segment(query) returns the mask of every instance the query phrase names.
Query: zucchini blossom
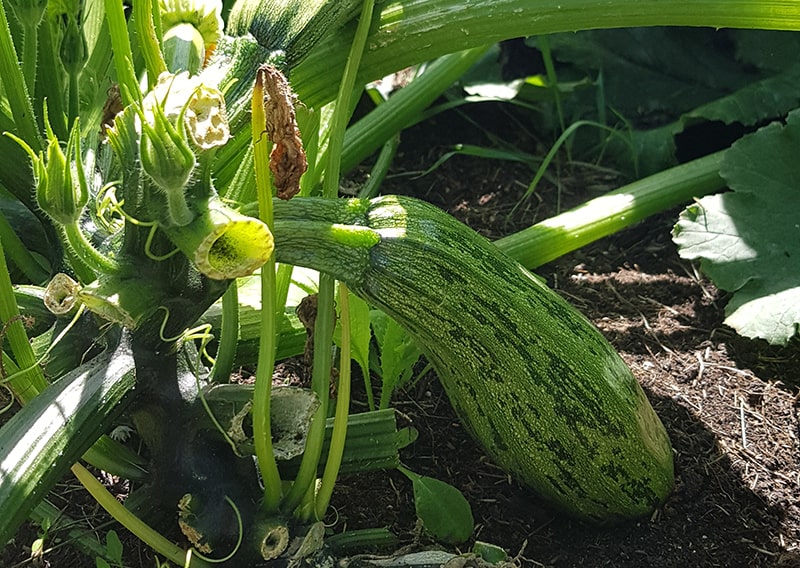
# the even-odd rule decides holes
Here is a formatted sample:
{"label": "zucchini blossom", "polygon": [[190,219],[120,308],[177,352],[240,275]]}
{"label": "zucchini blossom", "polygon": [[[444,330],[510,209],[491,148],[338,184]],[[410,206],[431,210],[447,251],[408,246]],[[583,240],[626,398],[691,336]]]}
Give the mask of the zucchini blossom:
{"label": "zucchini blossom", "polygon": [[[180,108],[175,106],[182,93],[182,83],[174,75],[162,74],[153,90],[144,98],[141,116],[142,132],[140,152],[142,167],[158,189],[167,196],[167,224],[185,225],[192,221],[193,215],[186,202],[185,190],[194,169],[196,160],[188,141],[183,122],[186,105],[185,99],[181,100]],[[173,111],[177,109],[177,116]]]}
{"label": "zucchini blossom", "polygon": [[222,35],[223,23],[221,16],[222,4],[221,0],[160,0],[161,20],[164,32],[163,49],[168,68],[173,72],[187,71],[193,75],[199,72]]}
{"label": "zucchini blossom", "polygon": [[71,226],[77,222],[88,200],[88,189],[81,159],[80,130],[77,120],[70,133],[70,137],[66,145],[66,155],[50,124],[46,104],[44,110],[44,120],[46,131],[47,144],[45,150],[37,153],[23,140],[15,136],[7,134],[13,139],[28,153],[31,159],[36,185],[36,197],[39,207],[55,222],[63,226]]}
{"label": "zucchini blossom", "polygon": [[222,94],[215,89],[201,84],[198,79],[189,77],[187,72],[176,75],[165,73],[160,76],[157,84],[144,99],[139,116],[141,123],[141,162],[143,168],[158,190],[165,195],[167,206],[166,218],[162,218],[165,226],[184,226],[191,222],[195,216],[186,200],[186,190],[196,166],[195,148],[202,152],[225,144],[230,137]]}

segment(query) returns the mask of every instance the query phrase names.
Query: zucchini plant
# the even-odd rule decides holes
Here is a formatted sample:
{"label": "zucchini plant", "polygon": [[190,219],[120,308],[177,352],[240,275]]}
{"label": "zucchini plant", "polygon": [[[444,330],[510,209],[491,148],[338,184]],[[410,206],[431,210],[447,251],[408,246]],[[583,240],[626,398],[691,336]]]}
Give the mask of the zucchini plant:
{"label": "zucchini plant", "polygon": [[[434,367],[463,423],[495,461],[558,508],[601,524],[648,515],[665,500],[674,482],[669,439],[641,389],[618,355],[589,322],[518,264],[527,234],[492,245],[445,213],[411,198],[337,199],[341,167],[350,167],[390,138],[481,55],[485,44],[511,36],[603,26],[677,24],[794,29],[799,10],[768,1],[698,2],[688,11],[679,3],[616,1],[611,8],[581,2],[546,2],[533,13],[523,0],[501,0],[479,12],[455,0],[419,0],[376,7],[373,1],[234,2],[224,32],[221,2],[187,10],[186,1],[138,0],[127,13],[121,1],[0,3],[0,74],[5,102],[0,109],[0,149],[10,160],[0,174],[0,318],[4,324],[3,381],[23,406],[0,431],[1,462],[0,505],[11,512],[0,524],[4,542],[70,465],[74,474],[111,513],[177,565],[255,565],[287,555],[290,539],[299,535],[305,555],[318,552],[330,495],[339,471],[400,467],[397,451],[412,435],[396,428],[391,410],[349,417],[351,339],[348,302],[350,291],[387,313],[411,335]],[[285,401],[271,383],[282,328],[301,338],[307,330],[283,324],[293,265],[320,270],[318,303],[303,344],[313,359],[311,391]],[[468,50],[442,59],[404,95],[388,100],[345,134],[358,86],[389,71],[459,49]],[[259,272],[258,356],[254,386],[227,385],[235,359],[240,311],[236,280]],[[28,340],[11,283],[47,284],[47,304],[60,318],[38,355]],[[710,157],[680,171],[696,185],[665,195],[658,185],[676,172],[622,191],[659,196],[627,217],[641,216],[717,186],[719,161]],[[93,465],[142,482],[123,509],[81,465],[73,465],[80,455]],[[146,461],[100,435],[124,412],[147,448]],[[329,410],[336,280],[342,319],[336,407]],[[208,330],[195,325],[219,299],[222,323],[216,356],[207,369]],[[464,540],[472,530],[427,517],[445,540]],[[71,370],[40,365],[59,345],[74,357]],[[181,550],[147,524],[167,532],[179,528],[191,548]],[[421,493],[440,485],[400,468]],[[288,448],[281,441],[281,429],[305,443]],[[282,426],[281,415],[295,421],[294,429]]]}

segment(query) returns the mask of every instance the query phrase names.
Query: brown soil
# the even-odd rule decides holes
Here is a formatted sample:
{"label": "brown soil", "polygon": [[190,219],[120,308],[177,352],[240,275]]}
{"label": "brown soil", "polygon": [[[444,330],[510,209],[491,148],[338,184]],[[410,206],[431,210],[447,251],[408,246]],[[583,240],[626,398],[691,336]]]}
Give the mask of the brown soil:
{"label": "brown soil", "polygon": [[[669,432],[675,451],[677,488],[664,506],[650,518],[624,526],[597,528],[559,516],[490,463],[462,429],[434,376],[424,375],[393,401],[407,423],[419,430],[419,440],[401,453],[405,465],[419,473],[434,476],[458,487],[471,503],[476,523],[474,538],[503,546],[520,566],[595,567],[751,567],[800,566],[800,456],[798,418],[798,347],[778,349],[740,338],[722,324],[725,297],[689,263],[679,259],[668,234],[678,211],[672,211],[598,242],[537,270],[551,285],[596,323],[632,368]],[[383,192],[412,194],[429,199],[493,239],[552,215],[558,201],[566,208],[624,183],[600,169],[562,165],[558,186],[547,183],[509,218],[532,175],[526,166],[456,157],[426,176],[419,177],[453,142],[487,143],[480,130],[466,129],[466,121],[454,114],[406,132],[401,152]],[[400,545],[412,549],[433,544],[416,524],[410,484],[402,475],[395,472],[343,479],[334,496],[335,530],[388,526],[400,536]],[[0,555],[0,566],[10,566],[25,558],[24,545],[35,537],[30,529]],[[125,538],[126,566],[153,566],[152,554]],[[474,110],[472,118],[490,126],[503,123],[497,108],[485,107]],[[48,555],[52,566],[94,566],[94,560],[80,561],[57,551]],[[523,146],[530,143],[504,132],[505,138]],[[103,519],[91,510],[91,519]]]}

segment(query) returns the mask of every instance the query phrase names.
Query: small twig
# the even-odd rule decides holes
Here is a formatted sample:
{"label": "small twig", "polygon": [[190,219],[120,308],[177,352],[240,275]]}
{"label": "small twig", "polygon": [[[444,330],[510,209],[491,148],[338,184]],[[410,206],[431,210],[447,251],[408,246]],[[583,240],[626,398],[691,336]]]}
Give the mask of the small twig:
{"label": "small twig", "polygon": [[747,448],[746,422],[745,418],[744,403],[743,398],[740,398],[740,403],[739,407],[740,411],[740,418],[741,432],[742,444],[743,448]]}
{"label": "small twig", "polygon": [[705,358],[698,352],[695,354],[698,361],[699,369],[695,381],[698,382],[700,381],[703,375],[705,368]]}

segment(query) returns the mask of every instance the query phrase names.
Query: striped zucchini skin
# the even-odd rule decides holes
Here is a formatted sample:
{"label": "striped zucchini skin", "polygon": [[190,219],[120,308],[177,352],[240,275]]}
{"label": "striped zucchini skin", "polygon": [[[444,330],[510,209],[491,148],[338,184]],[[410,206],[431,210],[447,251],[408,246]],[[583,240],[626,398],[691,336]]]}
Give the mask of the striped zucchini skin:
{"label": "striped zucchini skin", "polygon": [[69,469],[95,442],[122,412],[135,387],[134,361],[127,339],[125,335],[117,348],[111,348],[88,362],[74,369],[49,386],[21,409],[0,430],[0,532],[0,544],[8,542],[26,517],[41,499],[50,491]]}
{"label": "striped zucchini skin", "polygon": [[[434,367],[462,423],[496,463],[558,507],[578,517],[601,523],[646,516],[663,502],[673,486],[672,449],[665,430],[628,367],[591,322],[521,266],[481,236],[436,207],[412,198],[388,196],[367,202],[350,200],[348,222],[372,230],[380,239],[373,245],[340,243],[346,263],[331,257],[331,245],[304,236],[295,226],[294,236],[285,247],[282,235],[288,225],[276,224],[276,251],[280,261],[302,260],[306,266],[329,272],[346,283],[353,292],[386,311],[411,333]],[[363,214],[354,222],[353,210],[361,210]],[[303,207],[315,207],[311,199]]]}

